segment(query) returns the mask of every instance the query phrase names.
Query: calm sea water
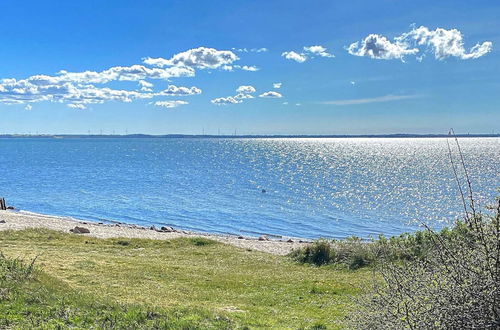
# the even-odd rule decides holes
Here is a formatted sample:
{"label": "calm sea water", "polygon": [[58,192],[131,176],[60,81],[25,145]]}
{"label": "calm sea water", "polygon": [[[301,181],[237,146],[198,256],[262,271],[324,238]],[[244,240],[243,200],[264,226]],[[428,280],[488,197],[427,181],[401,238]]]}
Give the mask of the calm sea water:
{"label": "calm sea water", "polygon": [[[28,211],[100,221],[117,221],[145,225],[169,225],[190,230],[251,235],[268,234],[314,238],[326,237],[366,236],[381,233],[390,235],[417,229],[422,221],[439,228],[461,215],[461,205],[444,138],[398,139],[391,138],[313,139],[175,139],[171,138],[31,139],[18,139],[0,139],[0,196],[5,196],[9,204]],[[484,202],[493,201],[500,183],[500,138],[465,138],[460,141],[478,198]]]}

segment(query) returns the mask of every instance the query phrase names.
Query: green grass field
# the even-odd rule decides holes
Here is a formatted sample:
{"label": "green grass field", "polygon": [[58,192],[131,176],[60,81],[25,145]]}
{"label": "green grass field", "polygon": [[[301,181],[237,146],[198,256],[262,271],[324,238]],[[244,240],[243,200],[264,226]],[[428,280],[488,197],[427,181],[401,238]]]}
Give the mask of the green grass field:
{"label": "green grass field", "polygon": [[352,299],[371,278],[371,272],[366,269],[350,271],[329,266],[317,267],[296,263],[287,258],[237,248],[202,238],[180,239],[161,241],[134,239],[98,239],[46,230],[0,231],[0,250],[8,259],[19,258],[28,263],[36,256],[35,275],[11,285],[8,278],[2,281],[0,299],[1,327],[33,327],[52,328],[73,326],[83,328],[205,328],[314,328],[319,329],[340,327],[339,322],[352,306]]}

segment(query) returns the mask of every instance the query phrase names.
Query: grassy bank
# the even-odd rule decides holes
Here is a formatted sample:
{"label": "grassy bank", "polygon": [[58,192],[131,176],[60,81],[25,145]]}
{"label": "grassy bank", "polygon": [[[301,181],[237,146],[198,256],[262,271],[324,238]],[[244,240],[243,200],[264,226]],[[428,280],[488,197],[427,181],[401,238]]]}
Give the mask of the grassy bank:
{"label": "grassy bank", "polygon": [[[282,328],[336,328],[340,319],[351,309],[351,298],[359,293],[361,285],[371,280],[370,272],[366,270],[351,271],[338,269],[329,266],[321,267],[295,263],[288,258],[240,249],[205,239],[179,239],[167,241],[110,239],[104,240],[38,229],[32,230],[0,232],[0,249],[9,259],[18,257],[28,260],[38,256],[36,264],[42,271],[24,283],[22,293],[31,291],[45,294],[37,299],[30,299],[31,294],[21,297],[1,300],[0,312],[4,315],[8,314],[12,324],[23,327],[29,318],[21,317],[27,313],[43,324],[50,313],[41,310],[60,307],[61,302],[77,314],[75,320],[94,319],[98,322],[115,318],[115,323],[122,322],[122,327],[140,324],[163,327],[169,324],[176,328],[188,327],[241,328],[277,327]],[[26,311],[39,310],[39,314]],[[71,322],[62,317],[61,322]]]}

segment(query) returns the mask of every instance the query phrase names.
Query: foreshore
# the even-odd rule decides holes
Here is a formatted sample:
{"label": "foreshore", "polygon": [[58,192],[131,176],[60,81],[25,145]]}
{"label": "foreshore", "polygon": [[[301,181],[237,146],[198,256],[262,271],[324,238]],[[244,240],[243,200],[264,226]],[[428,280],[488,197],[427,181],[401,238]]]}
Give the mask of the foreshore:
{"label": "foreshore", "polygon": [[225,235],[186,231],[168,227],[163,229],[154,227],[146,227],[122,223],[110,224],[92,222],[63,217],[52,216],[19,211],[8,211],[0,211],[0,231],[7,230],[21,230],[29,228],[44,228],[69,233],[76,227],[82,227],[88,229],[90,233],[76,234],[74,235],[85,235],[100,238],[139,238],[146,239],[165,240],[183,237],[202,237],[215,240],[223,243],[232,245],[240,248],[253,250],[278,255],[286,255],[294,249],[308,244],[308,241],[295,238],[271,239],[264,237],[259,238],[230,235]]}

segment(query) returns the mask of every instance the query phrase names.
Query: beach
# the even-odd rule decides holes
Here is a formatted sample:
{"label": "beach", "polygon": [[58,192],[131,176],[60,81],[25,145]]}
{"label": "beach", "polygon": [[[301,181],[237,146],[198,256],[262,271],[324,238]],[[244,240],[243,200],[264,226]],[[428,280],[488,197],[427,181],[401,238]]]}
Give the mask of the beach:
{"label": "beach", "polygon": [[184,237],[202,237],[214,240],[244,249],[263,252],[278,255],[286,255],[294,249],[308,244],[308,241],[295,238],[272,239],[265,237],[247,237],[231,235],[224,235],[186,231],[168,227],[164,229],[153,227],[146,227],[121,223],[112,224],[98,223],[90,221],[79,220],[71,218],[46,215],[20,211],[6,210],[8,211],[0,211],[0,230],[21,230],[31,228],[42,228],[69,233],[76,227],[85,228],[91,232],[82,234],[72,233],[75,235],[86,235],[98,238],[135,238],[161,240],[166,240]]}

